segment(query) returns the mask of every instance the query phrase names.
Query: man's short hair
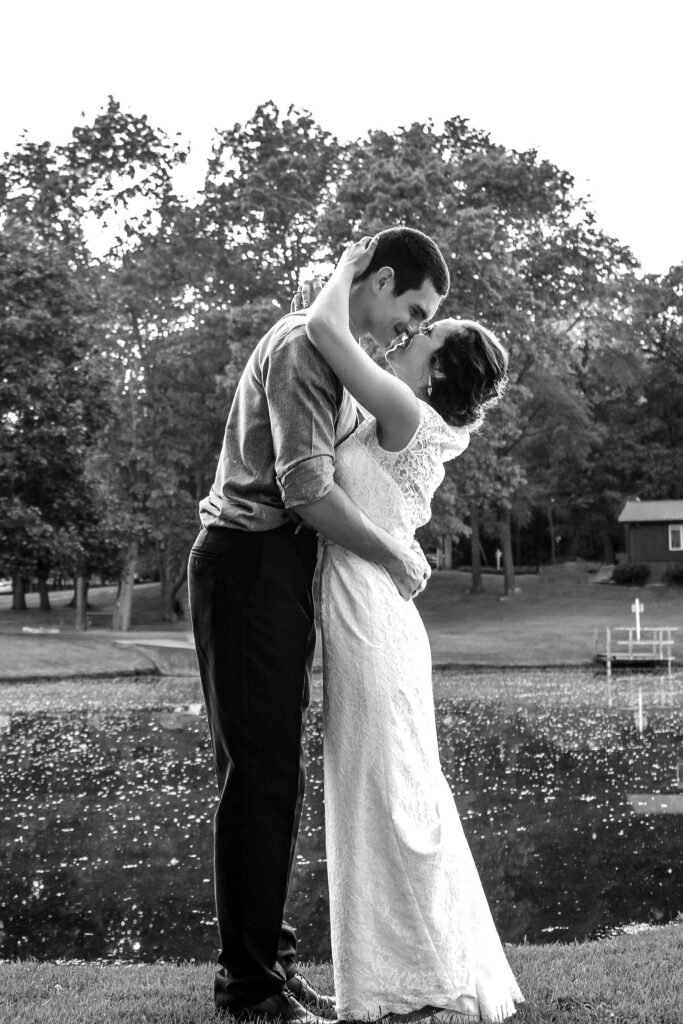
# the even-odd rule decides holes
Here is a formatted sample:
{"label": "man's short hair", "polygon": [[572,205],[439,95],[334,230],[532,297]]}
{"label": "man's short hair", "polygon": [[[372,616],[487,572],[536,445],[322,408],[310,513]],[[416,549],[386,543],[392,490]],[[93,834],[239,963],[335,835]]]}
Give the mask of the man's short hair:
{"label": "man's short hair", "polygon": [[391,267],[394,272],[394,294],[399,295],[408,290],[419,290],[429,279],[440,296],[447,296],[450,286],[450,275],[444,258],[434,241],[424,233],[416,229],[401,227],[386,229],[378,234],[378,242],[374,255],[368,268],[357,280],[363,280],[385,265]]}

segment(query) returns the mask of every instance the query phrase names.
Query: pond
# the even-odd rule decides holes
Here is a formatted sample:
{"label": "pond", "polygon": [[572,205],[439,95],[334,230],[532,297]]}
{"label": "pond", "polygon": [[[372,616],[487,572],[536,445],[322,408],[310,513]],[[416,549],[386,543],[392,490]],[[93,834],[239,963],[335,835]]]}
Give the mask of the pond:
{"label": "pond", "polygon": [[[0,818],[2,825],[0,876],[0,958],[103,960],[214,959],[217,944],[211,872],[211,826],[216,794],[207,731],[197,680],[157,683],[148,680],[0,686]],[[629,925],[669,922],[683,910],[681,771],[683,764],[683,682],[640,676],[611,683],[585,670],[528,672],[438,672],[434,678],[442,764],[454,795],[502,939],[537,943],[597,937]],[[298,929],[302,959],[330,958],[323,818],[321,706],[312,705],[308,729],[309,782],[287,916]]]}

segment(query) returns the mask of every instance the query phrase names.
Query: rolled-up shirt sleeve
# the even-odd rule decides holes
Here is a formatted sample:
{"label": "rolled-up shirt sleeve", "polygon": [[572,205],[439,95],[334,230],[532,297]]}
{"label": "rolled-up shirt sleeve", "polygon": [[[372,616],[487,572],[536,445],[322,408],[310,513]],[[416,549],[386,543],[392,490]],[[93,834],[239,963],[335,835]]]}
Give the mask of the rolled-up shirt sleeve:
{"label": "rolled-up shirt sleeve", "polygon": [[334,480],[335,421],[339,408],[341,387],[332,372],[308,339],[303,326],[297,326],[271,348],[262,368],[263,382],[268,404],[275,461],[275,476],[284,506],[288,510],[317,502],[331,490]]}

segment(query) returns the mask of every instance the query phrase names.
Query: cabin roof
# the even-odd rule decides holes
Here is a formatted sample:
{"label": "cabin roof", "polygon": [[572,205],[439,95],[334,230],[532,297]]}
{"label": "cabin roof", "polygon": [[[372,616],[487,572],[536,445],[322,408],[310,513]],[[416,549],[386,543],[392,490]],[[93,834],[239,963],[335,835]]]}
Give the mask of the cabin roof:
{"label": "cabin roof", "polygon": [[683,500],[657,500],[653,501],[627,501],[618,518],[618,522],[622,523],[637,522],[683,522]]}

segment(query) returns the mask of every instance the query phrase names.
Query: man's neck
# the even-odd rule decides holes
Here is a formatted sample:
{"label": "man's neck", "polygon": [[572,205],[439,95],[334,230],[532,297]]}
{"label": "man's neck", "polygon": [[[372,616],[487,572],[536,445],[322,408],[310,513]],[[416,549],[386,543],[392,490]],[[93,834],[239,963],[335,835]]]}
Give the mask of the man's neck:
{"label": "man's neck", "polygon": [[349,326],[352,334],[358,342],[363,333],[358,324],[362,318],[358,292],[352,285],[349,302]]}

